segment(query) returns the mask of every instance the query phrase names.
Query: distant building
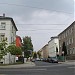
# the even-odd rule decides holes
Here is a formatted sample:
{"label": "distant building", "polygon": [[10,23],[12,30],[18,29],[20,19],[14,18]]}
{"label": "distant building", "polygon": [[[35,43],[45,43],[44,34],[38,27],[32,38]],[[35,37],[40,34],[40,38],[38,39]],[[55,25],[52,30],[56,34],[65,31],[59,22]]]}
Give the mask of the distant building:
{"label": "distant building", "polygon": [[8,45],[12,43],[16,40],[16,31],[18,30],[13,19],[14,18],[9,17],[5,17],[5,14],[2,15],[4,16],[0,16],[0,42],[3,40],[1,39],[5,37],[6,39],[7,37],[7,41]]}
{"label": "distant building", "polygon": [[49,56],[48,52],[49,54],[48,49],[48,44],[47,44],[42,48],[43,54],[43,58],[48,58],[48,54]]}
{"label": "distant building", "polygon": [[59,56],[59,42],[58,37],[51,37],[51,39],[48,43],[48,45],[49,57],[57,57],[58,54]]}
{"label": "distant building", "polygon": [[17,47],[21,47],[22,45],[22,40],[20,36],[16,36],[16,45]]}
{"label": "distant building", "polygon": [[[43,58],[43,49],[42,48],[38,51],[41,55],[40,59],[41,58]],[[39,55],[36,56],[39,58]]]}
{"label": "distant building", "polygon": [[73,23],[62,32],[58,35],[59,39],[59,45],[60,55],[62,55],[62,47],[64,41],[67,49],[67,59],[75,59],[75,20]]}
{"label": "distant building", "polygon": [[48,58],[48,54],[49,56],[48,51],[48,44],[47,44],[41,48],[38,52],[42,53],[41,54],[41,58]]}

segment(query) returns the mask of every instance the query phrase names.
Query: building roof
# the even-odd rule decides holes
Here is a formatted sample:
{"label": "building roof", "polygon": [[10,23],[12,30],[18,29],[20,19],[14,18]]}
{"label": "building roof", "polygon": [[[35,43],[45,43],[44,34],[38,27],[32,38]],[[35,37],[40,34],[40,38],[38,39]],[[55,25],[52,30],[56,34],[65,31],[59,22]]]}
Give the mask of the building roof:
{"label": "building roof", "polygon": [[59,34],[58,35],[58,36],[65,32],[65,31],[73,25],[75,24],[75,21],[63,31]]}
{"label": "building roof", "polygon": [[17,32],[18,30],[13,19],[14,18],[9,17],[5,17],[4,15],[2,16],[0,16],[0,20],[10,20],[13,24],[13,25],[15,28]]}
{"label": "building roof", "polygon": [[19,38],[22,43],[22,40],[20,36],[16,35],[16,38]]}
{"label": "building roof", "polygon": [[50,41],[48,43],[52,41],[53,40],[58,38],[58,36],[53,36],[55,37],[51,37]]}

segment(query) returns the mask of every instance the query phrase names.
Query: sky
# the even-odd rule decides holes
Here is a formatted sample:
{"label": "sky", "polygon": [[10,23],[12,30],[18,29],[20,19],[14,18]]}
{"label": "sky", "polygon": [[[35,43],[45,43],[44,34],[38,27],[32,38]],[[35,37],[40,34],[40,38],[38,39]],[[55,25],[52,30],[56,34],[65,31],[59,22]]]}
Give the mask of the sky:
{"label": "sky", "polygon": [[51,37],[56,36],[60,33],[71,24],[74,20],[74,10],[75,12],[74,8],[75,6],[74,4],[75,0],[0,0],[0,17],[4,12],[7,17],[11,17],[13,18],[16,25],[18,29],[17,34],[17,35],[21,36],[22,39],[24,36],[28,36],[31,37],[34,49],[34,51],[36,51],[40,50],[43,46],[47,44]]}

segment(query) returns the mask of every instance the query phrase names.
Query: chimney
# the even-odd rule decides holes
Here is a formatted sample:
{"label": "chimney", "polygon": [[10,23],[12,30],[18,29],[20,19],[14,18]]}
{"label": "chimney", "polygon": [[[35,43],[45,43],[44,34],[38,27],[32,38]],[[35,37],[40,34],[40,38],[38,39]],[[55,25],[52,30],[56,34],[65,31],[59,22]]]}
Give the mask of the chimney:
{"label": "chimney", "polygon": [[5,13],[3,13],[3,17],[5,17]]}

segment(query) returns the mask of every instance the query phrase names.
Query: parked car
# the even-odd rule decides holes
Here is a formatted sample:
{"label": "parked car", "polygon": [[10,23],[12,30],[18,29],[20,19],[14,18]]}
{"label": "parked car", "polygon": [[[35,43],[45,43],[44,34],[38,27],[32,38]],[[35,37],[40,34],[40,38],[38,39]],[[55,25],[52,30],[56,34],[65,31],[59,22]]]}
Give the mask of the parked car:
{"label": "parked car", "polygon": [[37,61],[40,61],[40,58],[36,58]]}
{"label": "parked car", "polygon": [[47,61],[51,63],[58,63],[58,59],[54,57],[51,57],[50,59],[49,57]]}
{"label": "parked car", "polygon": [[35,62],[35,59],[30,60],[33,62]]}
{"label": "parked car", "polygon": [[43,58],[39,59],[42,61],[43,61]]}
{"label": "parked car", "polygon": [[47,58],[43,58],[43,61],[46,62],[47,62]]}

